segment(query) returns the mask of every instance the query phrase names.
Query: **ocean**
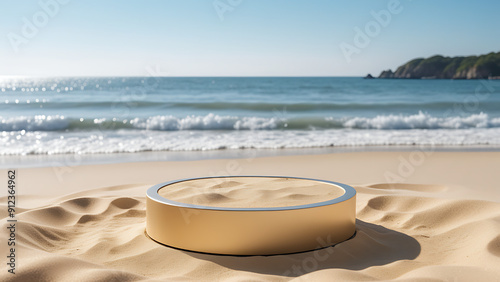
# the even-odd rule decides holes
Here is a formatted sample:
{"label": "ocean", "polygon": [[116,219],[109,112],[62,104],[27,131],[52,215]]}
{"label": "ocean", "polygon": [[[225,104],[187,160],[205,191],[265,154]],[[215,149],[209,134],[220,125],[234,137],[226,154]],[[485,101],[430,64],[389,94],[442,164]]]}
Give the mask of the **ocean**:
{"label": "ocean", "polygon": [[476,146],[496,147],[500,146],[500,80],[421,80],[367,79],[352,77],[286,77],[227,78],[129,77],[25,78],[5,77],[0,79],[0,155],[9,156],[70,154],[106,154],[146,152],[231,150],[236,149],[290,149],[335,147],[360,148],[371,146],[458,146],[465,148]]}

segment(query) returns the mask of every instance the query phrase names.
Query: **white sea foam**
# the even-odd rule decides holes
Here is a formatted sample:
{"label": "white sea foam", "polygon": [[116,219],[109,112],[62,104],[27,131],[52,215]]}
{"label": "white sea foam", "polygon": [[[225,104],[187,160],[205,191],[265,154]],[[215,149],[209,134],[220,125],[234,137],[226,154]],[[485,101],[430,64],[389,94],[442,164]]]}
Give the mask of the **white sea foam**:
{"label": "white sea foam", "polygon": [[291,130],[329,129],[336,128],[370,129],[389,130],[426,129],[456,129],[479,128],[495,128],[500,127],[500,118],[491,118],[485,113],[474,114],[462,117],[461,116],[439,117],[420,112],[414,115],[381,115],[374,117],[332,118],[313,117],[295,118],[261,117],[252,116],[244,117],[209,114],[202,116],[193,115],[182,117],[178,117],[170,115],[160,115],[143,118],[122,119],[116,118],[68,118],[58,115],[49,116],[41,115],[30,117],[25,116],[5,118],[0,118],[0,131],[57,131],[64,130],[75,131],[137,129],[142,130],[167,131],[202,130]]}
{"label": "white sea foam", "polygon": [[224,116],[212,114],[201,116],[188,116],[180,118],[172,116],[155,116],[144,118],[135,118],[130,120],[97,118],[92,119],[74,118],[67,118],[63,116],[45,116],[0,118],[0,155],[49,154],[75,153],[81,154],[155,151],[183,151],[252,148],[298,148],[340,146],[401,145],[500,145],[500,118],[492,118],[483,113],[461,117],[436,117],[423,113],[408,116],[396,115],[377,116],[372,118],[360,117],[339,119],[325,118],[280,119],[276,118]]}
{"label": "white sea foam", "polygon": [[344,146],[430,144],[443,145],[459,145],[500,144],[500,81],[454,81],[438,80],[422,82],[412,80],[384,81],[370,81],[359,78],[136,78],[63,78],[35,79],[27,78],[0,80],[0,111],[0,155],[76,153],[80,154],[178,150],[182,151],[245,148],[290,148]]}
{"label": "white sea foam", "polygon": [[163,131],[131,130],[80,132],[1,132],[0,137],[0,155],[53,154],[73,153],[78,154],[109,153],[156,151],[189,151],[250,148],[271,149],[294,148],[304,148],[338,146],[410,145],[441,145],[456,146],[489,145],[500,146],[500,128],[470,128],[468,129],[449,129],[423,130],[419,129],[401,130],[372,130],[350,129],[308,130],[294,130],[280,131],[274,130],[248,131]]}
{"label": "white sea foam", "polygon": [[152,130],[170,131],[183,130],[248,130],[273,129],[277,127],[277,118],[246,117],[222,116],[211,114],[204,116],[188,116],[183,118],[179,118],[172,116],[157,116],[146,118],[135,118],[130,121],[134,128]]}
{"label": "white sea foam", "polygon": [[477,128],[483,128],[500,127],[500,118],[490,119],[486,113],[475,114],[463,117],[456,116],[446,117],[434,117],[419,111],[419,114],[406,116],[400,115],[380,115],[373,118],[359,117],[352,118],[344,122],[344,126],[349,128],[372,129],[454,129]]}

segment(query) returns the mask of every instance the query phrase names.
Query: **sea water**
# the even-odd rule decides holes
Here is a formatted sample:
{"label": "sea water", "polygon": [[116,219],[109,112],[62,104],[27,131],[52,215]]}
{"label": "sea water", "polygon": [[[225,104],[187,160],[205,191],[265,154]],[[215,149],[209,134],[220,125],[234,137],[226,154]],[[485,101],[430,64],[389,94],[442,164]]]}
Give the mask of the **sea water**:
{"label": "sea water", "polygon": [[367,79],[355,77],[236,77],[232,78],[218,77],[211,78],[151,77],[0,78],[0,155],[88,154],[160,151],[192,151],[246,149],[270,149],[379,146],[402,145],[461,146],[465,148],[478,145],[496,147],[500,146],[500,80],[423,80]]}

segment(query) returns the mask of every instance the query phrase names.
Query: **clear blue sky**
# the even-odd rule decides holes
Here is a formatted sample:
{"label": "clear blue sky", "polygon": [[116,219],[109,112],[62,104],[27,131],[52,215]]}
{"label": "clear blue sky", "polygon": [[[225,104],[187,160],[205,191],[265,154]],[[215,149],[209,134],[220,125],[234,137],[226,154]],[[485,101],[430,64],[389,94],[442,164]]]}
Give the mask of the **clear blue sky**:
{"label": "clear blue sky", "polygon": [[[500,1],[462,1],[400,0],[399,14],[393,14],[387,25],[373,30],[369,44],[363,46],[347,60],[340,47],[343,42],[357,48],[354,42],[356,26],[363,30],[374,21],[372,11],[386,10],[390,0],[337,1],[331,0],[306,1],[278,0],[177,0],[173,1],[81,0],[65,0],[55,13],[47,13],[39,3],[52,3],[51,12],[58,0],[0,0],[0,75],[45,76],[82,76],[89,75],[144,76],[149,74],[148,69],[159,69],[162,75],[181,76],[361,76],[370,73],[377,75],[384,69],[395,67],[413,58],[441,54],[449,56],[481,54],[500,50],[500,33],[498,20]],[[214,7],[214,2],[221,8],[233,4],[232,10],[223,12],[221,18]],[[38,25],[37,31],[27,29],[23,18]]]}

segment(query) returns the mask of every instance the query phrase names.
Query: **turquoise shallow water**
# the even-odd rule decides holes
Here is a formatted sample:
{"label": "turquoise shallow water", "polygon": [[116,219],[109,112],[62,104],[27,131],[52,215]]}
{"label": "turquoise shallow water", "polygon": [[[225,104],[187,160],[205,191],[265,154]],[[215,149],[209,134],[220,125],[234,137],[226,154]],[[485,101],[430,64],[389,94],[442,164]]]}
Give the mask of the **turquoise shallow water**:
{"label": "turquoise shallow water", "polygon": [[9,155],[75,153],[81,154],[160,151],[181,151],[250,148],[317,148],[335,146],[345,147],[383,145],[425,145],[500,146],[500,81],[490,80],[394,80],[351,78],[161,78],[154,77],[110,78],[9,78],[0,80],[0,154]]}

